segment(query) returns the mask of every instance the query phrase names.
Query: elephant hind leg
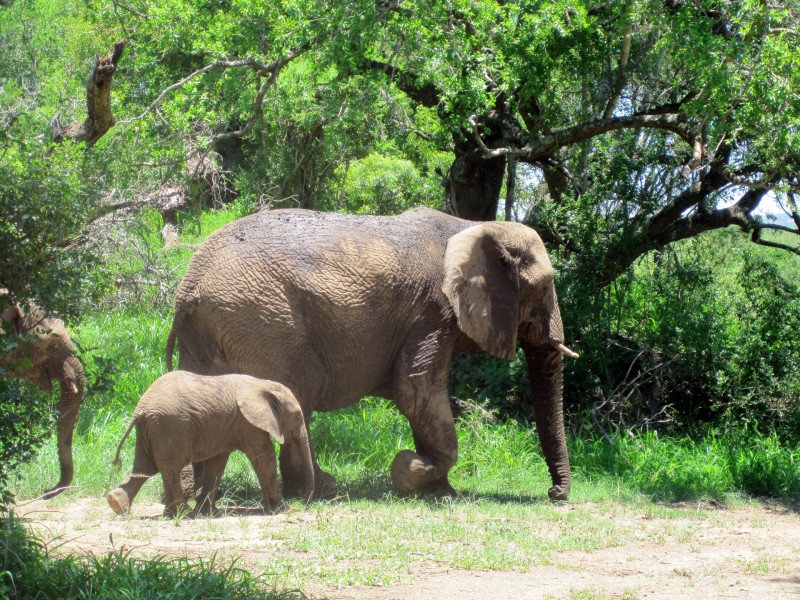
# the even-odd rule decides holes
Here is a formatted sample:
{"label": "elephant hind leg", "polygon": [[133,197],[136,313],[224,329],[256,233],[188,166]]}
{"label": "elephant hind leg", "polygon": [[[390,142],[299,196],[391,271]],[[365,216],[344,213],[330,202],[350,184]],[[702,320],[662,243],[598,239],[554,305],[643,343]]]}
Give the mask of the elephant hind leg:
{"label": "elephant hind leg", "polygon": [[181,513],[189,513],[189,507],[184,495],[181,485],[181,469],[160,469],[164,487],[164,516],[171,518],[176,516]]}
{"label": "elephant hind leg", "polygon": [[137,448],[137,454],[134,464],[133,472],[128,477],[120,486],[110,492],[107,496],[107,500],[109,505],[116,514],[121,514],[129,512],[131,504],[143,485],[147,480],[158,472],[155,464],[149,456],[140,455]]}

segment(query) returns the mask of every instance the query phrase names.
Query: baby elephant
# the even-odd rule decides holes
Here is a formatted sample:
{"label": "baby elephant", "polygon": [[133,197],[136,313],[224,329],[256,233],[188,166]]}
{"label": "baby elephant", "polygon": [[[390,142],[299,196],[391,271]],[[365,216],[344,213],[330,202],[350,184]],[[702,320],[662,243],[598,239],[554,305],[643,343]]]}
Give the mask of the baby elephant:
{"label": "baby elephant", "polygon": [[181,469],[189,463],[203,463],[202,477],[196,512],[213,512],[216,489],[230,454],[235,450],[243,451],[253,466],[270,510],[281,510],[283,501],[278,484],[275,450],[270,435],[282,444],[286,439],[299,441],[303,449],[304,495],[309,502],[314,491],[314,471],[302,409],[289,389],[279,383],[241,375],[201,376],[184,371],[175,371],[164,375],[154,382],[141,398],[118,447],[114,464],[118,464],[121,449],[134,424],[137,431],[135,456],[132,474],[107,496],[108,503],[117,515],[129,511],[131,503],[145,481],[158,472],[162,474],[165,496],[165,517],[189,510],[181,488]]}

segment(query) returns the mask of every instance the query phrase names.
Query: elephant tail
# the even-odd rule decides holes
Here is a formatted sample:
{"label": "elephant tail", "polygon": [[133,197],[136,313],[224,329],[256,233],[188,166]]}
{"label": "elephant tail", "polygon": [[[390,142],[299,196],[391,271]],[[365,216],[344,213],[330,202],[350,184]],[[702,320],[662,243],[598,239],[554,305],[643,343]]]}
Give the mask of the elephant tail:
{"label": "elephant tail", "polygon": [[166,355],[165,355],[167,371],[170,372],[173,370],[173,355],[178,331],[182,324],[184,317],[184,313],[178,309],[177,309],[174,316],[172,326],[168,336],[166,348]]}
{"label": "elephant tail", "polygon": [[134,426],[137,420],[136,415],[131,419],[118,445],[115,457],[112,462],[112,466],[119,467],[121,463],[120,456],[122,448],[126,440]]}

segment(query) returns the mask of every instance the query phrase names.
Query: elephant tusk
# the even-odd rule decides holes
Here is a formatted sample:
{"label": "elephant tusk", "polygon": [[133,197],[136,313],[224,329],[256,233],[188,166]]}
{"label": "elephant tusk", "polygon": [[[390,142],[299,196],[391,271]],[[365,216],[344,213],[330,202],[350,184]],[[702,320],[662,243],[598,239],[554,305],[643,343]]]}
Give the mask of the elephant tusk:
{"label": "elephant tusk", "polygon": [[580,354],[576,353],[567,347],[563,343],[559,343],[554,345],[562,354],[574,359],[579,358]]}

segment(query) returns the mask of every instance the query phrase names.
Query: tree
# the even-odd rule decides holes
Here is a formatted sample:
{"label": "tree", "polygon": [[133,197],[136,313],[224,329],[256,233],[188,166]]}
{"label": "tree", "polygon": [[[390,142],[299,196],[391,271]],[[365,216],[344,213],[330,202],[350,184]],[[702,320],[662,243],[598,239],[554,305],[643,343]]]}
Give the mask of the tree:
{"label": "tree", "polygon": [[[11,321],[35,319],[49,329],[50,325],[33,305],[39,305],[48,313],[76,317],[91,301],[101,276],[94,268],[98,261],[90,246],[80,243],[80,235],[87,223],[109,209],[100,205],[109,181],[103,177],[106,161],[103,153],[90,151],[115,123],[111,109],[111,83],[125,45],[119,41],[106,56],[96,55],[88,80],[82,75],[87,115],[83,121],[64,128],[58,123],[57,110],[66,106],[52,100],[61,94],[79,89],[71,77],[65,77],[65,65],[75,57],[66,52],[60,56],[55,46],[63,46],[66,32],[77,33],[73,42],[80,47],[81,37],[74,27],[82,22],[69,11],[49,3],[33,2],[0,9],[0,214],[0,309]],[[6,476],[21,462],[28,459],[44,437],[50,399],[29,389],[23,390],[10,376],[23,377],[43,389],[49,389],[51,377],[62,382],[59,424],[59,450],[62,460],[62,482],[71,479],[72,467],[70,442],[83,390],[83,372],[74,356],[62,357],[76,378],[68,387],[65,369],[49,362],[60,351],[72,353],[72,348],[57,344],[32,350],[39,353],[33,364],[18,346],[36,338],[28,326],[2,320],[0,328],[0,506],[11,500],[6,487]],[[26,316],[5,312],[9,305],[21,305]]]}
{"label": "tree", "polygon": [[[211,147],[235,139],[238,150],[259,158],[260,165],[282,164],[281,191],[304,206],[315,206],[336,166],[368,155],[380,139],[418,137],[434,148],[451,152],[452,162],[444,180],[448,210],[469,219],[495,219],[505,181],[507,213],[512,214],[514,174],[538,180],[543,191],[525,219],[543,233],[550,246],[589,262],[599,284],[613,280],[643,254],[678,240],[732,225],[750,233],[753,241],[800,253],[798,246],[775,241],[768,233],[777,229],[800,233],[800,218],[794,196],[800,188],[800,104],[795,93],[800,81],[800,7],[753,0],[727,2],[667,0],[466,2],[362,1],[344,4],[310,3],[299,6],[176,1],[116,13],[148,55],[147,94],[167,116],[171,128],[209,131]],[[771,223],[755,216],[764,198],[775,196],[791,218],[787,223]],[[390,112],[404,108],[392,128]],[[169,26],[172,36],[156,35]]]}
{"label": "tree", "polygon": [[[449,210],[466,218],[492,219],[497,213],[503,177],[520,163],[535,166],[546,192],[527,218],[554,247],[584,255],[598,268],[599,283],[610,282],[646,252],[712,229],[733,225],[752,233],[753,241],[800,253],[800,249],[767,239],[770,229],[800,233],[800,218],[795,201],[800,167],[799,104],[795,91],[800,80],[800,7],[761,2],[623,1],[619,2],[562,2],[456,3],[452,9],[441,3],[399,3],[387,12],[386,25],[360,56],[360,70],[378,70],[420,105],[435,107],[452,133],[454,159],[446,180]],[[791,225],[766,223],[753,214],[768,193],[776,194],[791,217]],[[591,252],[580,231],[590,217],[587,213],[576,226],[575,211],[597,214],[590,241],[603,247]],[[417,52],[396,52],[394,61],[377,44],[384,47],[425,48]],[[398,32],[389,45],[385,42],[388,31]]]}

